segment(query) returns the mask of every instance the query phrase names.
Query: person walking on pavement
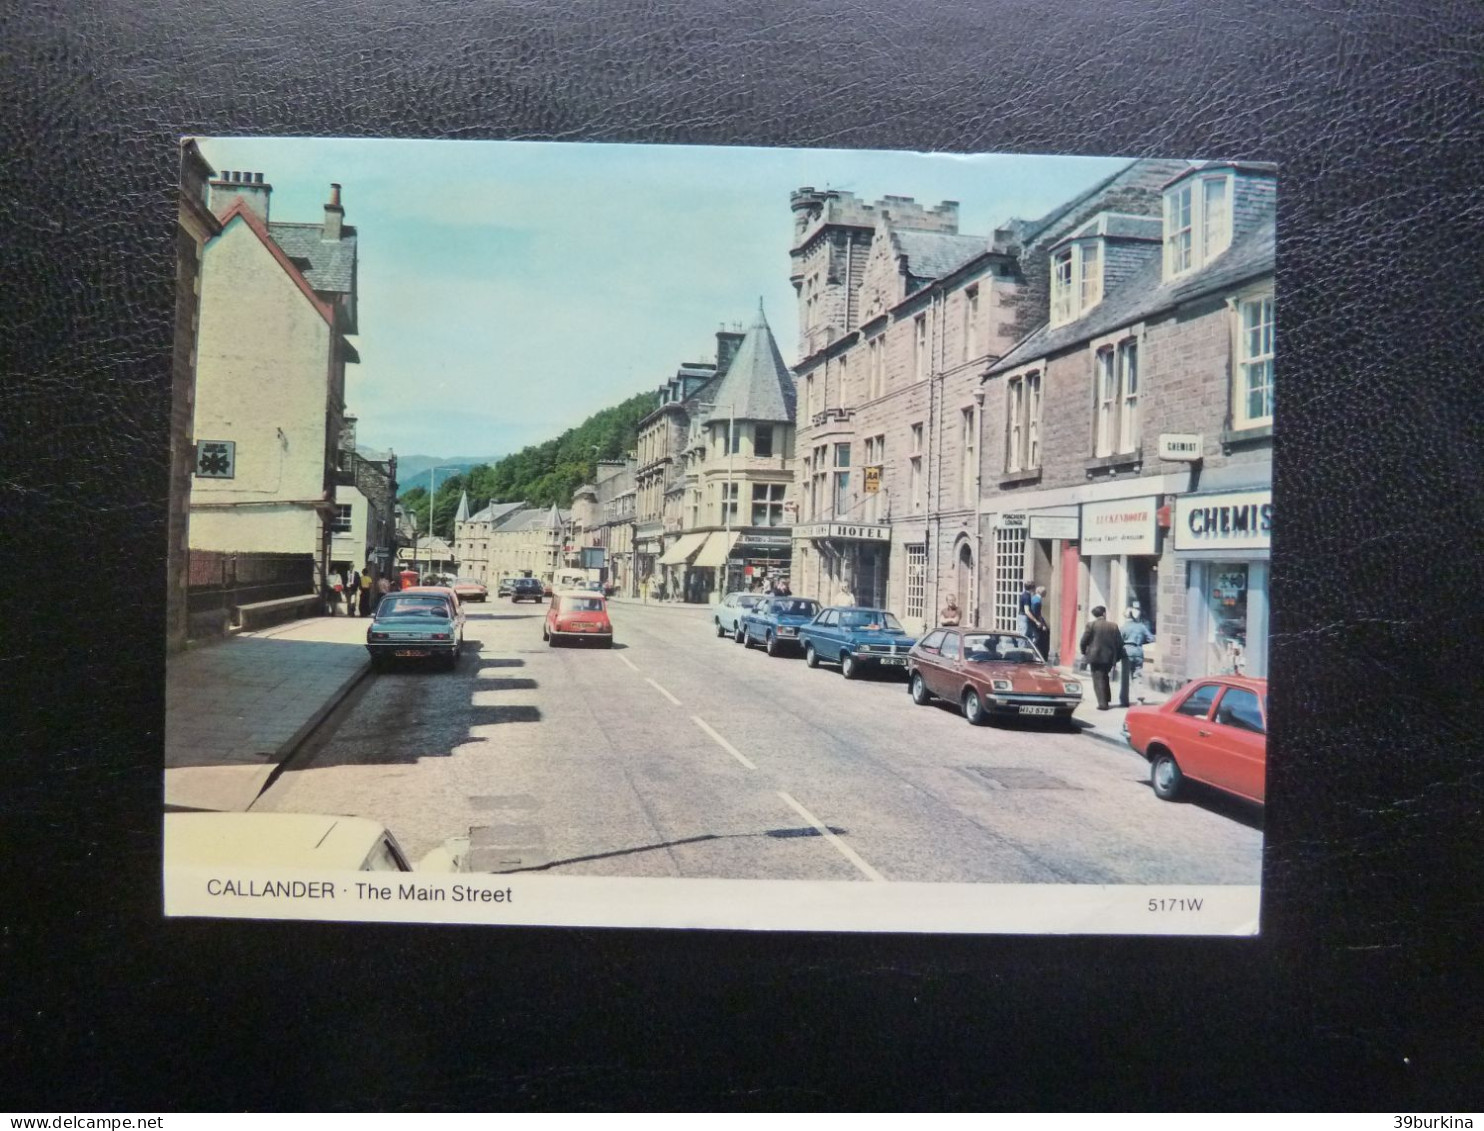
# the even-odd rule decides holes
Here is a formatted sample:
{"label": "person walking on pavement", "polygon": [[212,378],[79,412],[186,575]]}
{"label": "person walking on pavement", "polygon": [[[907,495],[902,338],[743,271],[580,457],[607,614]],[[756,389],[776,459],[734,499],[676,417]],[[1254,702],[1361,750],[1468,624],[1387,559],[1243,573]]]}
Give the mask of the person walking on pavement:
{"label": "person walking on pavement", "polygon": [[1018,600],[1018,609],[1021,635],[1032,639],[1033,624],[1031,612],[1035,589],[1034,581],[1026,580],[1023,584],[1023,588]]}
{"label": "person walking on pavement", "polygon": [[1049,662],[1050,630],[1045,611],[1046,586],[1038,586],[1033,593],[1030,607],[1031,625],[1031,639],[1040,653],[1043,659]]}
{"label": "person walking on pavement", "polygon": [[1121,666],[1120,695],[1120,706],[1129,706],[1129,689],[1131,680],[1140,679],[1145,657],[1143,646],[1154,641],[1155,637],[1140,617],[1138,608],[1131,607],[1126,610],[1125,619],[1120,631],[1125,653],[1125,657]]}
{"label": "person walking on pavement", "polygon": [[358,576],[358,616],[367,617],[371,614],[373,579],[369,563]]}
{"label": "person walking on pavement", "polygon": [[390,578],[383,574],[376,579],[371,611],[374,616],[382,600],[391,590]]}
{"label": "person walking on pavement", "polygon": [[959,626],[961,621],[961,613],[954,594],[949,594],[939,614],[939,626]]}
{"label": "person walking on pavement", "polygon": [[1111,708],[1110,670],[1124,655],[1123,639],[1117,626],[1106,619],[1106,607],[1099,605],[1092,609],[1093,620],[1085,629],[1080,641],[1080,648],[1091,671],[1098,710],[1105,711]]}

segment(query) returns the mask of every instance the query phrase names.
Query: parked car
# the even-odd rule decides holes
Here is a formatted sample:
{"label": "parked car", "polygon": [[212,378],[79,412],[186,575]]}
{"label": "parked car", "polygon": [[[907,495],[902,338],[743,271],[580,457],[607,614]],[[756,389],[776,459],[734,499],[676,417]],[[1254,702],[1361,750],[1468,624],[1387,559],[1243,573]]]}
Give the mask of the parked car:
{"label": "parked car", "polygon": [[1008,718],[1053,718],[1068,722],[1082,699],[1082,685],[1075,677],[1046,663],[1030,639],[1018,633],[974,628],[951,627],[932,630],[913,647],[908,658],[909,691],[914,702],[923,706],[937,697],[957,704],[971,725],[984,725],[993,716]]}
{"label": "parked car", "polygon": [[517,603],[523,600],[531,600],[537,603],[542,603],[545,595],[543,584],[540,580],[532,577],[518,577],[511,580],[511,603]]}
{"label": "parked car", "polygon": [[713,621],[717,637],[732,636],[740,641],[740,618],[743,613],[754,608],[763,598],[761,594],[734,592],[728,594],[719,602],[713,606]]}
{"label": "parked car", "polygon": [[581,639],[592,640],[606,647],[611,647],[613,640],[613,629],[607,610],[607,600],[600,594],[585,590],[559,592],[554,596],[543,625],[543,638],[553,647],[562,639],[577,640]]}
{"label": "parked car", "polygon": [[498,584],[497,597],[503,598],[511,596],[513,592],[513,579],[509,578],[502,578]]}
{"label": "parked car", "polygon": [[743,645],[749,647],[756,643],[764,647],[770,656],[780,655],[784,650],[797,650],[799,629],[814,619],[821,607],[818,601],[808,598],[786,597],[771,597],[759,602],[753,609],[745,611],[741,618]]}
{"label": "parked car", "polygon": [[822,610],[814,620],[799,629],[798,640],[803,649],[806,664],[812,668],[822,663],[839,663],[844,679],[854,679],[868,667],[895,668],[906,674],[908,653],[916,642],[888,610],[853,607],[830,607]]}
{"label": "parked car", "polygon": [[392,661],[400,659],[438,659],[450,671],[456,666],[464,635],[464,618],[455,598],[433,589],[413,589],[386,595],[379,604],[367,631],[367,647],[374,669],[383,670]]}
{"label": "parked car", "polygon": [[164,819],[164,862],[167,867],[195,867],[221,869],[236,867],[371,871],[409,871],[452,872],[464,870],[464,863],[455,845],[448,843],[422,857],[414,868],[391,832],[383,824],[369,818],[312,814],[247,812],[168,812]]}
{"label": "parked car", "polygon": [[1265,803],[1267,680],[1259,678],[1216,676],[1194,680],[1164,704],[1129,708],[1123,730],[1129,745],[1150,762],[1152,791],[1164,801],[1179,797],[1187,778],[1259,804]]}
{"label": "parked car", "polygon": [[475,601],[486,602],[488,597],[488,589],[484,583],[472,578],[456,578],[449,584],[462,602]]}
{"label": "parked car", "polygon": [[544,597],[552,597],[554,594],[552,583],[548,581],[542,583],[542,592]]}

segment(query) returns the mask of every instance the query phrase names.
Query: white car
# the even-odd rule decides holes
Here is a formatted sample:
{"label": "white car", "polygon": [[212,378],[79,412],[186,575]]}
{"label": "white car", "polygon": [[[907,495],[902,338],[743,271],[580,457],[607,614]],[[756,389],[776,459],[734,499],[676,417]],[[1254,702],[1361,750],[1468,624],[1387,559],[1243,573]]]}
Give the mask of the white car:
{"label": "white car", "polygon": [[169,812],[164,817],[164,861],[167,866],[196,867],[320,868],[341,870],[463,872],[467,845],[451,839],[412,864],[386,826],[370,819],[335,815],[243,812]]}
{"label": "white car", "polygon": [[732,592],[713,607],[713,623],[718,637],[731,636],[735,639],[740,639],[740,617],[763,599],[764,594],[756,593]]}

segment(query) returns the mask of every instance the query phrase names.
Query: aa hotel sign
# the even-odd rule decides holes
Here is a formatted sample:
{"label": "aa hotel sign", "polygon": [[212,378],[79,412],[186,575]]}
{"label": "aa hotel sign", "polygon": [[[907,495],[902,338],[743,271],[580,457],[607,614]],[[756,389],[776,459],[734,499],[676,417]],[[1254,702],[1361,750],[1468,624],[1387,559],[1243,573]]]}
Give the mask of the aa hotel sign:
{"label": "aa hotel sign", "polygon": [[1156,553],[1157,500],[1153,497],[1083,504],[1081,520],[1081,547],[1083,555],[1152,555]]}
{"label": "aa hotel sign", "polygon": [[1269,547],[1273,509],[1270,489],[1214,494],[1182,496],[1176,499],[1173,533],[1176,551],[1213,550],[1265,550]]}

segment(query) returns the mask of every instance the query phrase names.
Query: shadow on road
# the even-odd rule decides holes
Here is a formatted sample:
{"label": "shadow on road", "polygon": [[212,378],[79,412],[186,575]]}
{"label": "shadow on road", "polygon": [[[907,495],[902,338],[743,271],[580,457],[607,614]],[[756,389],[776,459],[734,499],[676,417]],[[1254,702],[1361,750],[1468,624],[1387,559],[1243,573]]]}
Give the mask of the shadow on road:
{"label": "shadow on road", "polygon": [[480,669],[488,668],[521,667],[525,666],[525,660],[517,658],[480,658],[477,662]]}
{"label": "shadow on road", "polygon": [[527,677],[498,677],[494,678],[481,678],[476,686],[476,690],[535,690],[539,685],[537,680]]}
{"label": "shadow on road", "polygon": [[[512,874],[522,872],[546,871],[567,865],[626,856],[667,849],[686,845],[731,839],[743,839],[761,836],[780,839],[816,837],[822,835],[819,830],[812,827],[765,830],[760,833],[706,834],[664,842],[572,857],[548,862],[538,865],[501,870],[497,874]],[[829,832],[835,835],[846,835],[846,830],[829,825]]]}
{"label": "shadow on road", "polygon": [[530,705],[502,705],[480,706],[476,705],[469,709],[469,728],[505,723],[530,722],[541,722],[542,714],[538,707]]}
{"label": "shadow on road", "polygon": [[[1264,807],[1227,793],[1186,779],[1181,785],[1179,795],[1172,801],[1165,801],[1160,803],[1178,805],[1195,805],[1257,831],[1262,831],[1264,827]],[[1153,792],[1148,776],[1140,778],[1140,783]]]}

